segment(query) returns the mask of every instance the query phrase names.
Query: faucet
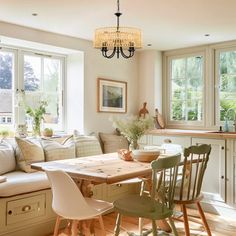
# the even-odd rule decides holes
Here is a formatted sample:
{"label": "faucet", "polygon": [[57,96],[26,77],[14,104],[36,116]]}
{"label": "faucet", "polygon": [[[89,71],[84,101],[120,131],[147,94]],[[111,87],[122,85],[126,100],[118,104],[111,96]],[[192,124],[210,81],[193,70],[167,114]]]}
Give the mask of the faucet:
{"label": "faucet", "polygon": [[228,132],[228,117],[230,112],[233,112],[234,116],[234,123],[233,124],[234,128],[234,132],[236,132],[236,111],[232,108],[230,108],[226,111],[225,116],[225,131]]}

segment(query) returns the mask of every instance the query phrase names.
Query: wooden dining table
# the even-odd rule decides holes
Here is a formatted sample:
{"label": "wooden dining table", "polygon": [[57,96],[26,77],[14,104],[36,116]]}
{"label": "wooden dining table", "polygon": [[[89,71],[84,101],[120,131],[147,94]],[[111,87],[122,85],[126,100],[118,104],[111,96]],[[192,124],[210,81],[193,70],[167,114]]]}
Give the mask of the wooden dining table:
{"label": "wooden dining table", "polygon": [[[69,174],[75,181],[80,189],[84,196],[88,197],[92,197],[92,186],[95,184],[102,184],[100,183],[112,184],[138,177],[151,179],[152,169],[150,163],[145,162],[133,161],[126,161],[118,157],[118,153],[110,153],[108,154],[104,154],[92,156],[76,158],[46,162],[43,162],[31,164],[32,169],[42,171],[46,169],[53,169],[62,170]],[[165,221],[160,221],[159,225],[164,231],[170,232],[171,230],[169,224]],[[163,158],[167,155],[160,155],[159,158]]]}

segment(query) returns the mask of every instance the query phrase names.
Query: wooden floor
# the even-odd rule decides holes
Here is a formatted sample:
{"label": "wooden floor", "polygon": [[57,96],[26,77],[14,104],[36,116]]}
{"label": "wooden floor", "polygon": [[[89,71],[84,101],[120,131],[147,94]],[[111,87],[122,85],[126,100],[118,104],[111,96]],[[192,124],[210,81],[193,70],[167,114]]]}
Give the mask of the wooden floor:
{"label": "wooden floor", "polygon": [[[210,227],[213,236],[236,236],[236,219],[227,219],[220,216],[215,215],[206,213],[206,217]],[[122,230],[119,236],[124,236],[128,235],[127,232],[133,232],[138,233],[138,219],[130,217],[122,217]],[[116,215],[114,212],[103,217],[105,226],[107,232],[107,236],[112,236],[115,223]],[[196,223],[190,220],[191,235],[196,236],[201,235],[207,235],[202,225]],[[176,228],[179,233],[179,236],[183,236],[185,235],[184,231],[184,227],[183,222],[175,221]],[[196,218],[198,215],[196,210],[188,210],[188,213]],[[95,230],[97,236],[101,235],[98,222],[95,223],[96,227]],[[144,221],[144,228],[150,229],[151,225],[149,221]],[[61,232],[60,236],[64,236],[65,234]],[[159,235],[169,235],[164,233]]]}

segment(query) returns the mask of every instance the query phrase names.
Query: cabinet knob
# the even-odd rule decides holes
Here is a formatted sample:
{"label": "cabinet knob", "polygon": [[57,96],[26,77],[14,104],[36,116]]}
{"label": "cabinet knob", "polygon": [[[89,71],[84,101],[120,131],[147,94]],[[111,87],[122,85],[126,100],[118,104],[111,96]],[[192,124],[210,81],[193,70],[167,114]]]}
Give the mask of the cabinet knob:
{"label": "cabinet knob", "polygon": [[225,149],[223,145],[221,148],[223,151]]}
{"label": "cabinet knob", "polygon": [[31,206],[30,205],[26,205],[22,207],[22,211],[24,212],[29,211],[31,210]]}
{"label": "cabinet knob", "polygon": [[9,209],[8,214],[11,215],[12,213],[11,209],[10,211]]}
{"label": "cabinet knob", "polygon": [[224,176],[222,174],[221,179],[224,179]]}

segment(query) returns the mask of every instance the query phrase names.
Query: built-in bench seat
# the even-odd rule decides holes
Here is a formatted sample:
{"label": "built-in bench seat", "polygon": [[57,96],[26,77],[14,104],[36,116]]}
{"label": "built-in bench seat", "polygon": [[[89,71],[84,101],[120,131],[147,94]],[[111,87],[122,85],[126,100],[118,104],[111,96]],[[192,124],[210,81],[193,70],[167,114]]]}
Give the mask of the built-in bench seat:
{"label": "built-in bench seat", "polygon": [[21,194],[34,192],[36,191],[50,188],[50,185],[46,175],[44,172],[39,171],[31,173],[27,173],[22,171],[16,171],[4,174],[5,177],[6,175],[7,180],[6,182],[0,183],[0,197],[8,197]]}

